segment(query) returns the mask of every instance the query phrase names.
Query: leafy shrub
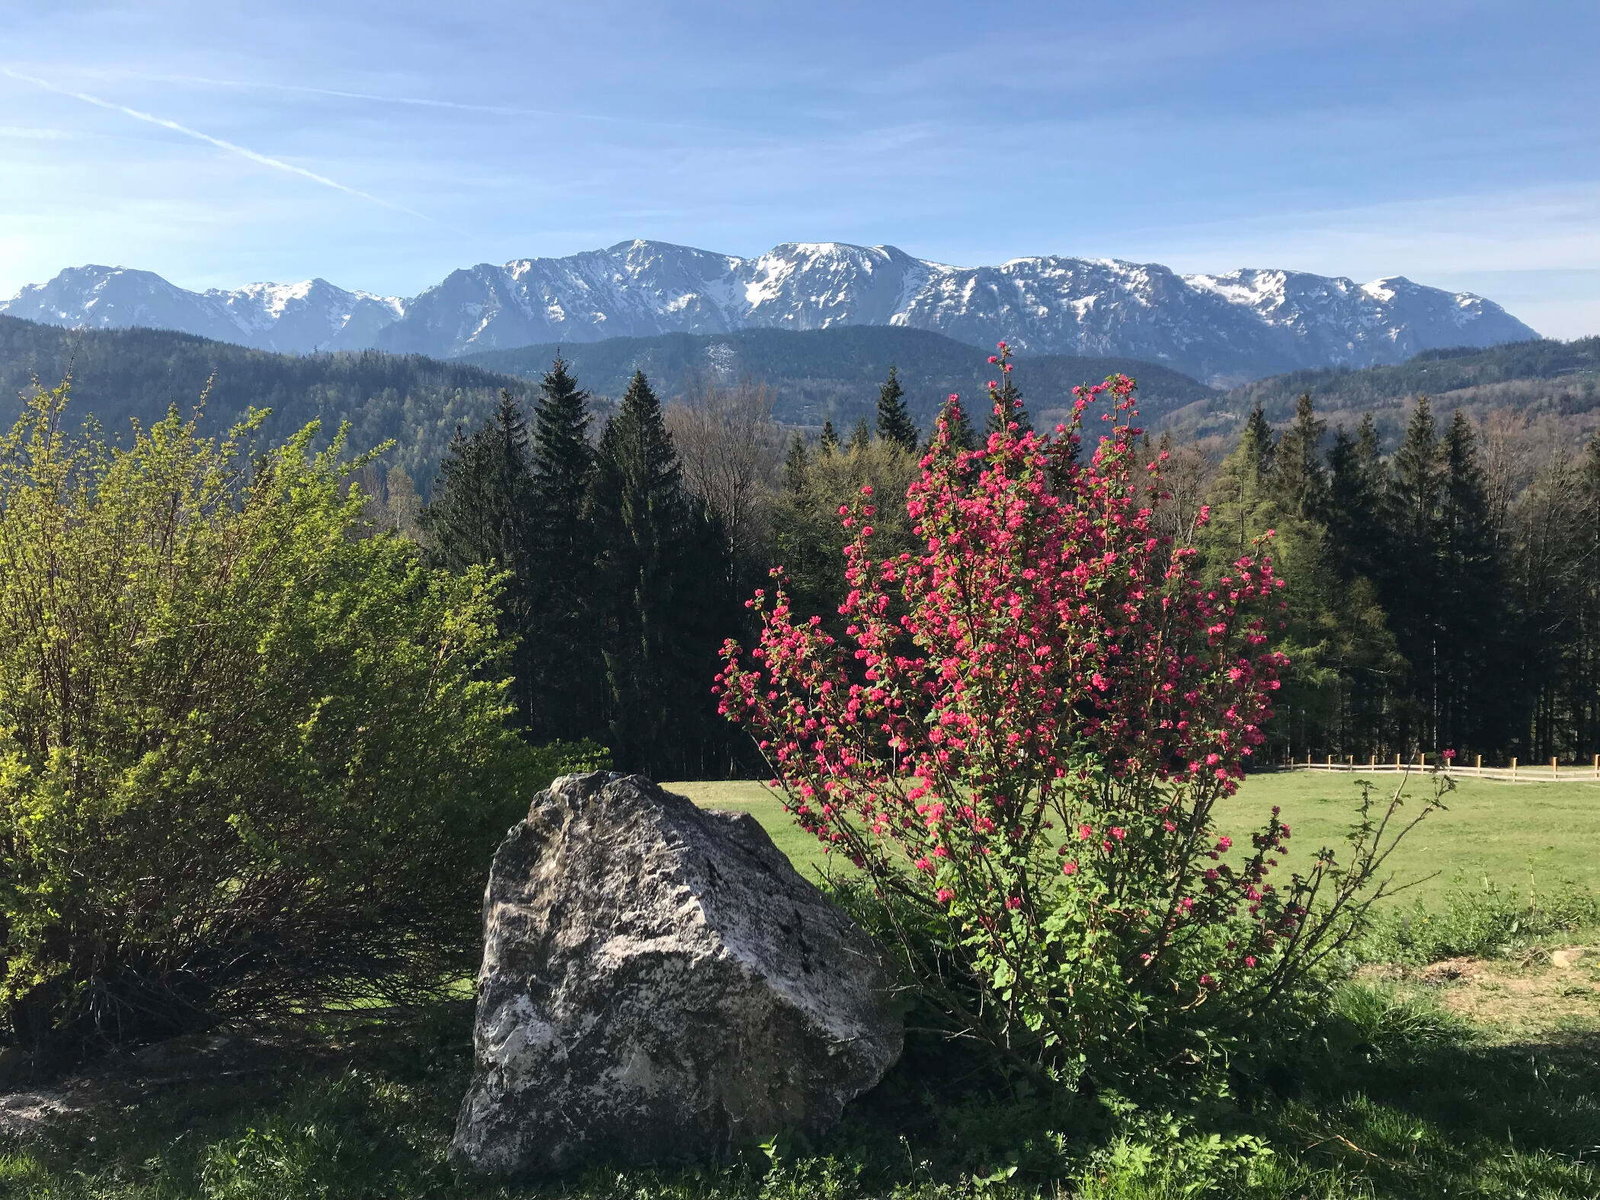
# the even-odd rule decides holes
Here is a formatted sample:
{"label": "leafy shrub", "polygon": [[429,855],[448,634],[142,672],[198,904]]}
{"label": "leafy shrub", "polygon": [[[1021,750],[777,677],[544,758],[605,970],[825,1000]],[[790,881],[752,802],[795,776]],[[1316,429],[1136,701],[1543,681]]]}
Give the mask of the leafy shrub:
{"label": "leafy shrub", "polygon": [[481,878],[495,839],[561,753],[529,751],[505,726],[491,579],[481,571],[455,577],[425,569],[411,545],[394,536],[365,536],[339,448],[311,452],[312,428],[265,454],[246,454],[247,425],[220,442],[175,413],[117,446],[61,429],[66,388],[40,394],[0,446],[0,1023],[4,1037],[33,1051],[74,1055],[95,1043],[145,1039],[203,1025],[223,1015],[252,1015],[357,997],[410,995],[469,963],[476,941]]}
{"label": "leafy shrub", "polygon": [[[1306,873],[1276,884],[1277,859],[1291,832],[1275,810],[1241,848],[1214,828],[1214,805],[1235,791],[1246,759],[1261,742],[1283,658],[1265,645],[1280,582],[1260,544],[1210,581],[1193,551],[1152,531],[1162,463],[1143,458],[1129,378],[1077,391],[1072,424],[1044,437],[1010,422],[977,451],[960,451],[944,419],[906,497],[919,551],[873,558],[875,503],[870,489],[839,513],[849,537],[843,638],[796,614],[784,586],[752,600],[764,627],[748,656],[730,641],[719,682],[723,711],[756,734],[797,821],[866,872],[907,968],[958,1034],[983,1039],[1013,1063],[1076,1075],[1139,1072],[1151,1059],[1176,1073],[1256,1017],[1284,1010],[1346,940],[1381,887],[1363,892],[1393,843],[1399,799],[1384,807],[1366,794],[1346,862],[1323,850]],[[1080,454],[1084,414],[1104,396],[1109,429],[1086,462]]]}
{"label": "leafy shrub", "polygon": [[1547,893],[1518,894],[1486,879],[1475,889],[1459,887],[1447,892],[1442,906],[1416,905],[1376,915],[1355,950],[1363,960],[1425,964],[1457,956],[1495,957],[1527,945],[1600,923],[1600,896],[1576,887],[1560,888]]}

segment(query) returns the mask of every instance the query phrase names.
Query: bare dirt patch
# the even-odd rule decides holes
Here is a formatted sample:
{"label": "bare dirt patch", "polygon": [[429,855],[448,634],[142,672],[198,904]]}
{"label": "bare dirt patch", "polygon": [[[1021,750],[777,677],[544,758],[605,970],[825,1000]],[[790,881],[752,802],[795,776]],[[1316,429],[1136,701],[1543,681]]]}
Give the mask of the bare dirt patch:
{"label": "bare dirt patch", "polygon": [[1418,968],[1386,963],[1363,968],[1357,977],[1425,989],[1443,1007],[1499,1043],[1563,1043],[1575,1039],[1592,1041],[1600,1025],[1600,954],[1592,947],[1563,947],[1553,951],[1541,950],[1503,959],[1451,958]]}

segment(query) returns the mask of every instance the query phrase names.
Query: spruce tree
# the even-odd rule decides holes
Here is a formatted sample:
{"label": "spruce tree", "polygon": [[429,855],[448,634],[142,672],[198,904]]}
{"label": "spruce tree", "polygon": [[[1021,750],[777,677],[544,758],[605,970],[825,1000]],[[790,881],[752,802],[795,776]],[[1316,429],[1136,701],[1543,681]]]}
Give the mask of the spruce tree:
{"label": "spruce tree", "polygon": [[783,484],[785,492],[792,495],[798,495],[804,491],[809,463],[809,453],[804,435],[796,431],[791,436],[783,465]]}
{"label": "spruce tree", "polygon": [[1353,439],[1341,428],[1328,455],[1326,517],[1340,571],[1346,578],[1365,577],[1381,589],[1394,567],[1394,556],[1388,540],[1389,479],[1374,421],[1370,413],[1363,418]]}
{"label": "spruce tree", "polygon": [[1295,419],[1283,433],[1273,454],[1272,485],[1279,502],[1286,510],[1305,518],[1320,517],[1323,513],[1327,498],[1327,479],[1321,456],[1321,442],[1326,432],[1326,423],[1316,417],[1310,393],[1304,393],[1298,399]]}
{"label": "spruce tree", "polygon": [[841,444],[835,427],[831,419],[825,419],[819,439],[819,450],[826,455],[839,450]]}
{"label": "spruce tree", "polygon": [[1352,643],[1347,685],[1339,703],[1351,740],[1349,750],[1356,753],[1389,752],[1396,733],[1391,716],[1401,699],[1408,669],[1395,644],[1381,597],[1395,569],[1387,524],[1387,469],[1371,414],[1365,415],[1354,438],[1340,428],[1327,458],[1324,518],[1328,536],[1328,560],[1342,591],[1342,602],[1354,611],[1364,596],[1368,612],[1365,637]]}
{"label": "spruce tree", "polygon": [[1516,668],[1515,654],[1506,653],[1517,644],[1507,582],[1496,549],[1500,536],[1491,518],[1486,479],[1473,428],[1465,414],[1457,410],[1443,439],[1437,532],[1439,589],[1437,610],[1438,742],[1443,746],[1499,752],[1509,745],[1522,704],[1509,685]]}
{"label": "spruce tree", "polygon": [[877,407],[876,432],[879,437],[899,445],[908,450],[917,449],[919,438],[918,431],[909,414],[904,398],[904,389],[898,378],[897,368],[891,366],[886,380],[880,387]]}
{"label": "spruce tree", "polygon": [[1248,458],[1257,477],[1263,479],[1269,475],[1273,468],[1276,445],[1276,437],[1265,415],[1263,405],[1258,401],[1247,418],[1238,450]]}
{"label": "spruce tree", "polygon": [[1578,474],[1578,516],[1573,522],[1571,553],[1574,559],[1573,636],[1573,662],[1570,674],[1573,746],[1580,751],[1600,752],[1600,434],[1595,434],[1588,443]]}
{"label": "spruce tree", "polygon": [[1436,426],[1427,396],[1419,398],[1392,463],[1389,517],[1394,566],[1386,579],[1383,598],[1401,652],[1410,665],[1413,712],[1409,723],[1410,749],[1425,751],[1439,750],[1440,612],[1441,592],[1439,530],[1440,505],[1444,481]]}
{"label": "spruce tree", "polygon": [[829,452],[811,454],[801,433],[793,434],[784,460],[781,490],[776,500],[773,521],[778,565],[782,567],[789,592],[798,612],[821,614],[838,603],[832,583],[835,576],[839,531],[838,518],[825,508],[815,483],[823,468],[838,463],[844,456]]}
{"label": "spruce tree", "polygon": [[848,453],[857,453],[865,450],[872,445],[873,438],[872,429],[866,417],[862,416],[857,422],[853,429],[849,440],[845,448]]}
{"label": "spruce tree", "polygon": [[[589,440],[588,394],[580,389],[563,359],[557,356],[542,379],[535,407],[529,458],[535,485],[535,506],[542,525],[565,516],[567,524],[562,532],[570,545],[581,541],[573,518],[586,493],[593,464],[593,452]],[[546,533],[541,542],[547,549],[561,540]]]}
{"label": "spruce tree", "polygon": [[1278,510],[1269,484],[1274,448],[1274,435],[1258,404],[1241,433],[1239,442],[1222,464],[1213,487],[1213,510],[1207,537],[1215,544],[1225,545],[1232,559],[1248,550],[1252,540],[1272,524],[1272,517]]}
{"label": "spruce tree", "polygon": [[721,535],[701,504],[685,489],[675,449],[664,422],[660,404],[643,373],[637,372],[601,437],[588,501],[597,555],[599,618],[595,632],[603,664],[607,737],[618,767],[663,777],[706,770],[706,752],[723,738],[713,709],[706,700],[720,634],[729,631],[728,565]]}
{"label": "spruce tree", "polygon": [[600,725],[598,658],[587,635],[596,601],[591,532],[584,504],[595,462],[588,436],[590,418],[587,396],[558,355],[542,379],[534,408],[529,452],[530,488],[529,626],[523,631],[529,673],[533,732],[538,738],[574,740],[594,734]]}
{"label": "spruce tree", "polygon": [[458,430],[442,465],[433,490],[433,499],[419,517],[425,545],[433,561],[456,572],[480,565],[505,574],[499,598],[502,633],[515,644],[511,662],[513,681],[511,698],[524,725],[533,715],[533,682],[523,635],[530,622],[531,513],[527,431],[520,407],[508,391],[502,391],[496,413],[483,427],[469,436]]}

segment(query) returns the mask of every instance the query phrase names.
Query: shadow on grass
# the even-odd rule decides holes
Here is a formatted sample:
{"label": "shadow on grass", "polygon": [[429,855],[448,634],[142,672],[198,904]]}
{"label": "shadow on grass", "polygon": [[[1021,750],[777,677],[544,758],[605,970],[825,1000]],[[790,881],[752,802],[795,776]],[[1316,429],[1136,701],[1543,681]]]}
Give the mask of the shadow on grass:
{"label": "shadow on grass", "polygon": [[1060,1099],[984,1090],[961,1076],[960,1059],[925,1043],[823,1143],[751,1146],[727,1165],[699,1170],[602,1172],[544,1187],[500,1188],[456,1180],[445,1162],[448,1139],[470,1065],[470,1014],[463,1008],[275,1033],[254,1043],[254,1058],[227,1073],[169,1069],[152,1085],[133,1070],[105,1083],[92,1109],[0,1154],[0,1195],[51,1200],[406,1200],[532,1196],[569,1200],[800,1200],[1082,1197],[1086,1200],[1175,1200],[1178,1196],[1314,1200],[1555,1197],[1594,1200],[1600,1188],[1600,1030],[1538,1045],[1486,1046],[1434,1008],[1381,989],[1353,988],[1342,995],[1339,1011],[1248,1107],[1229,1100],[1180,1119],[1084,1096]]}
{"label": "shadow on grass", "polygon": [[1436,1197],[1570,1197],[1588,1200],[1600,1195],[1600,1029],[1512,1045],[1488,1045],[1430,1004],[1380,989],[1352,987],[1341,998],[1341,1010],[1320,1051],[1303,1061],[1304,1092],[1286,1103],[1263,1110],[1258,1117],[1282,1164],[1309,1183],[1321,1172],[1349,1181],[1349,1191],[1326,1194],[1391,1196],[1432,1200]]}

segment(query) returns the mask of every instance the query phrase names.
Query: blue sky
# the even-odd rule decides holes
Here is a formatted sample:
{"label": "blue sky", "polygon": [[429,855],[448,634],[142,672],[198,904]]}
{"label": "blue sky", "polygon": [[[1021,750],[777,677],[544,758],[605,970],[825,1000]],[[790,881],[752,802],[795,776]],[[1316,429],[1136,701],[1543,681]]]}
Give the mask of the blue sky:
{"label": "blue sky", "polygon": [[797,3],[599,0],[572,3],[270,2],[0,3],[0,295],[86,261],[144,267],[190,288],[322,276],[347,287],[408,296],[468,263],[579,251],[641,236],[749,255],[787,239],[891,243],[919,256],[970,266],[1038,252],[1120,257],[1194,271],[1279,266],[1364,279],[1394,274],[1489,295],[1548,335],[1600,334],[1600,4],[1582,2],[1250,2],[991,3],[883,0]]}

